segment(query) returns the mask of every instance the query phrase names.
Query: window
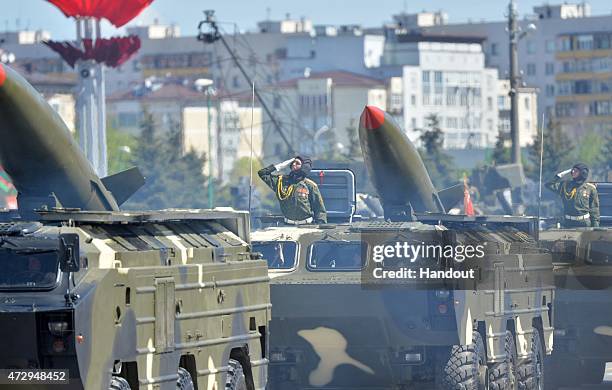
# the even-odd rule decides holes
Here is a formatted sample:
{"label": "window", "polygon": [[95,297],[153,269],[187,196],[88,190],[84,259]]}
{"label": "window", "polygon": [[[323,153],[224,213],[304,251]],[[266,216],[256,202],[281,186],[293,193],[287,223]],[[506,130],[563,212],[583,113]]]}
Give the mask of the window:
{"label": "window", "polygon": [[358,271],[362,269],[365,264],[367,246],[362,244],[360,241],[350,242],[326,241],[317,241],[310,245],[308,252],[308,257],[307,268],[311,271]]}
{"label": "window", "polygon": [[524,100],[524,105],[525,109],[529,110],[530,106],[530,101],[529,97],[525,97]]}
{"label": "window", "polygon": [[411,97],[411,105],[415,106],[416,104],[416,95],[412,94]]}
{"label": "window", "polygon": [[0,266],[3,271],[0,275],[0,290],[19,288],[38,289],[49,289],[54,287],[58,281],[59,262],[57,253],[51,250],[51,245],[56,245],[56,243],[47,243],[41,242],[36,245],[50,246],[44,252],[41,247],[37,252],[26,252],[34,248],[18,248],[22,251],[16,252],[4,249],[0,251]]}
{"label": "window", "polygon": [[554,67],[554,63],[550,62],[547,62],[545,65],[545,74],[548,75],[554,75],[555,72]]}
{"label": "window", "polygon": [[554,85],[548,84],[545,88],[545,92],[547,97],[553,97],[555,94],[555,89]]}
{"label": "window", "polygon": [[422,101],[423,101],[422,105],[429,105],[430,103],[430,95],[428,94],[424,94],[423,97]]}
{"label": "window", "polygon": [[240,86],[239,78],[238,76],[234,76],[232,79],[232,84],[233,88],[239,88]]}
{"label": "window", "polygon": [[527,130],[528,132],[531,128],[531,124],[529,120],[525,120],[524,124],[526,132]]}
{"label": "window", "polygon": [[534,41],[527,41],[527,45],[526,43],[527,49],[527,53],[530,54],[534,54],[536,51],[536,45]]}
{"label": "window", "polygon": [[275,241],[273,242],[253,242],[253,251],[261,253],[268,264],[269,270],[290,270],[294,268],[296,264],[297,243],[292,241]]}
{"label": "window", "polygon": [[446,127],[450,129],[456,129],[458,124],[457,118],[455,117],[447,117],[446,120]]}
{"label": "window", "polygon": [[496,43],[491,43],[490,50],[492,56],[497,56],[498,54],[498,44]]}
{"label": "window", "polygon": [[554,52],[556,48],[555,41],[553,40],[547,40],[545,45],[547,54],[548,53],[552,53]]}
{"label": "window", "polygon": [[281,106],[281,100],[279,96],[274,96],[273,101],[273,106],[275,109],[279,109]]}
{"label": "window", "polygon": [[442,83],[442,72],[438,71],[435,71],[434,74],[434,82],[437,83]]}
{"label": "window", "polygon": [[422,74],[422,81],[425,83],[429,83],[430,81],[430,73],[427,71],[423,71]]}
{"label": "window", "polygon": [[591,35],[579,35],[575,37],[575,43],[576,45],[575,50],[592,50],[593,48],[593,36]]}
{"label": "window", "polygon": [[498,109],[501,110],[505,109],[506,103],[506,97],[504,96],[498,96]]}
{"label": "window", "polygon": [[493,98],[491,97],[487,97],[487,108],[488,110],[492,110],[493,108]]}
{"label": "window", "polygon": [[535,76],[536,74],[536,64],[532,63],[528,63],[527,66],[527,75],[531,76]]}

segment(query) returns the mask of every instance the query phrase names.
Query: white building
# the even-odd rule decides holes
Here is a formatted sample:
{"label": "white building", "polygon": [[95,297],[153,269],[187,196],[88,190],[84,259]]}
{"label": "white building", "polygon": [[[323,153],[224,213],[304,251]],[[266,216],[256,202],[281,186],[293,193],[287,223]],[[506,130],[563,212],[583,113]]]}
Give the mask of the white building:
{"label": "white building", "polygon": [[[534,8],[533,13],[519,23],[523,31],[529,31],[519,42],[518,49],[520,70],[525,84],[539,88],[538,100],[539,118],[545,111],[547,119],[556,116],[556,104],[559,93],[558,76],[563,73],[567,57],[558,53],[564,44],[564,36],[568,34],[578,35],[612,31],[612,14],[591,16],[590,9],[587,3],[569,4],[565,3],[556,5],[545,5]],[[463,35],[467,34],[482,36],[485,40],[486,66],[498,68],[500,78],[508,78],[509,60],[507,21],[449,24],[424,28],[423,31],[436,34]],[[535,24],[536,30],[527,29],[529,24]]]}
{"label": "white building", "polygon": [[[518,119],[519,139],[521,147],[533,144],[534,139],[537,135],[540,122],[538,119],[537,100],[538,92],[537,88],[523,87],[518,88]],[[509,80],[498,80],[498,94],[497,101],[499,117],[498,127],[500,132],[504,135],[508,148],[511,144],[510,139],[510,98],[509,94],[510,88],[510,84]]]}
{"label": "white building", "polygon": [[387,40],[383,61],[385,65],[391,68],[401,67],[403,83],[403,120],[404,128],[410,139],[418,144],[421,129],[428,125],[428,117],[434,113],[439,119],[439,124],[445,135],[444,147],[454,149],[490,147],[494,145],[498,131],[497,97],[498,81],[497,70],[485,67],[482,39],[470,37],[430,35],[409,33],[395,35],[394,40]]}

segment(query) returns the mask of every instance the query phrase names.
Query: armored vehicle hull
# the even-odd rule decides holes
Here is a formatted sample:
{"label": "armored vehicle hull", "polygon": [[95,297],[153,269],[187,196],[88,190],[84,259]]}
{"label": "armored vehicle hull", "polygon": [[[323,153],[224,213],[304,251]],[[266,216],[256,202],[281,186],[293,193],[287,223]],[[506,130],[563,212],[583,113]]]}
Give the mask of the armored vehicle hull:
{"label": "armored vehicle hull", "polygon": [[[239,379],[253,389],[266,387],[268,322],[271,308],[266,263],[252,256],[249,246],[247,213],[206,211],[175,211],[143,213],[73,212],[64,210],[42,214],[43,224],[9,223],[2,225],[0,262],[4,263],[0,283],[0,345],[4,346],[0,359],[0,367],[18,369],[69,369],[70,387],[81,389],[156,389],[223,388]],[[78,264],[70,272],[63,271],[62,252],[57,242],[77,235]]]}
{"label": "armored vehicle hull", "polygon": [[[480,364],[482,379],[509,386],[506,373],[508,338],[516,348],[512,373],[533,363],[534,351],[539,351],[539,360],[552,351],[553,328],[550,316],[554,293],[550,255],[540,252],[531,236],[514,227],[535,224],[524,218],[507,218],[503,224],[479,220],[480,229],[454,233],[445,226],[444,215],[427,216],[438,221],[433,225],[421,223],[361,222],[324,228],[308,227],[273,227],[252,233],[253,250],[262,252],[269,263],[271,280],[272,313],[270,349],[270,389],[358,389],[424,388],[428,386],[460,388],[446,380],[449,375],[463,375],[462,368],[454,365],[458,349],[482,342],[487,350]],[[370,275],[373,268],[372,248],[390,240],[461,245],[487,242],[487,254],[481,263],[471,265],[476,277],[466,283],[449,280],[418,280],[377,285]],[[417,272],[423,268],[450,269],[444,260],[428,258],[411,265]],[[474,378],[464,378],[466,388],[478,388]]]}
{"label": "armored vehicle hull", "polygon": [[554,274],[557,293],[555,316],[555,351],[550,362],[550,369],[559,385],[572,385],[601,383],[604,378],[605,363],[612,361],[612,311],[607,309],[612,299],[612,229],[608,228],[595,229],[553,229],[540,232],[540,244],[552,252],[554,263]]}

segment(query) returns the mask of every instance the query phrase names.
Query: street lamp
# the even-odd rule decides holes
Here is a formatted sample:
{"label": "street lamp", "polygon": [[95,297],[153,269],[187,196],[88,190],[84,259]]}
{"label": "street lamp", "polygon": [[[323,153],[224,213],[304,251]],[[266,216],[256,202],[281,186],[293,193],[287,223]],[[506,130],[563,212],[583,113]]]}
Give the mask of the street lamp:
{"label": "street lamp", "polygon": [[212,127],[211,112],[211,97],[215,92],[213,87],[214,81],[210,79],[202,78],[195,80],[194,84],[197,90],[205,93],[207,100],[207,117],[208,139],[208,206],[211,210],[214,206],[214,184],[212,166],[212,132],[211,125]]}
{"label": "street lamp", "polygon": [[520,39],[524,38],[527,34],[536,30],[535,24],[530,23],[525,31],[521,31],[518,22],[518,15],[515,0],[510,0],[508,16],[508,27],[510,46],[509,45],[510,67],[510,90],[509,94],[511,99],[510,116],[510,132],[512,143],[512,163],[521,164],[520,140],[518,124],[519,120],[518,115],[518,105],[519,103],[518,96],[519,78],[520,80],[518,57],[518,43]]}

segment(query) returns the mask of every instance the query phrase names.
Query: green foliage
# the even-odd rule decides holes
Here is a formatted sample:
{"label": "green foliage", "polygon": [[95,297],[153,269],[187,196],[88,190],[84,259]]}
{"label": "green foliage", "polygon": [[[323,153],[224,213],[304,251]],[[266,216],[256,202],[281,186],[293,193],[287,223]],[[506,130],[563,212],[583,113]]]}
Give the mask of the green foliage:
{"label": "green foliage", "polygon": [[[250,177],[251,170],[250,158],[244,157],[235,161],[234,165],[231,171],[229,182],[222,187],[218,194],[218,205],[230,206],[239,209],[247,209]],[[264,210],[270,211],[277,209],[277,203],[275,199],[274,194],[259,177],[257,173],[262,167],[262,162],[258,159],[253,159],[253,187],[251,197],[251,205],[253,213]]]}
{"label": "green foliage", "polygon": [[109,174],[117,173],[132,167],[131,160],[132,160],[131,153],[136,147],[136,141],[135,137],[124,132],[119,131],[115,128],[109,127],[107,130],[107,142],[108,164],[108,170]]}
{"label": "green foliage", "polygon": [[500,131],[497,138],[493,152],[492,157],[491,157],[493,165],[507,164],[511,162],[511,148],[506,146],[507,137],[504,133]]}
{"label": "green foliage", "polygon": [[423,148],[419,151],[429,174],[434,185],[438,189],[446,188],[457,183],[457,173],[454,166],[452,157],[443,151],[443,147],[444,135],[440,127],[440,122],[439,117],[435,114],[431,114],[426,118],[427,124],[426,129],[418,129],[421,133],[420,138]]}
{"label": "green foliage", "polygon": [[157,128],[152,115],[146,111],[140,126],[141,132],[136,141],[136,145],[133,152],[133,164],[139,167],[146,179],[146,184],[126,203],[126,208],[133,209],[195,208],[204,208],[208,204],[205,194],[206,178],[203,173],[204,158],[193,151],[183,153],[181,145],[181,131],[176,124],[171,124],[170,129],[166,134],[162,135],[157,134]]}
{"label": "green foliage", "polygon": [[[591,169],[590,181],[606,181],[606,172],[612,168],[612,134],[608,133],[604,135],[592,131],[574,139],[569,138],[557,123],[549,123],[544,135],[543,179],[547,180],[560,171],[571,168],[575,163],[580,162],[587,164]],[[538,181],[540,156],[540,141],[541,137],[540,132],[528,154],[530,163],[526,168],[527,176]]]}
{"label": "green foliage", "polygon": [[348,144],[346,148],[346,158],[353,160],[361,160],[363,157],[361,149],[358,130],[355,125],[354,121],[351,121],[350,125],[345,129],[347,134]]}
{"label": "green foliage", "polygon": [[[567,135],[562,130],[560,125],[554,122],[550,122],[545,130],[543,157],[543,181],[551,178],[557,173],[566,169],[571,168],[574,163],[575,143],[571,141]],[[540,153],[541,143],[541,131],[539,130],[532,146],[529,147],[528,156],[529,164],[525,166],[525,171],[527,176],[537,182],[539,179]]]}

